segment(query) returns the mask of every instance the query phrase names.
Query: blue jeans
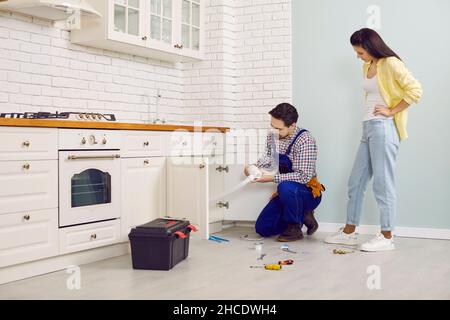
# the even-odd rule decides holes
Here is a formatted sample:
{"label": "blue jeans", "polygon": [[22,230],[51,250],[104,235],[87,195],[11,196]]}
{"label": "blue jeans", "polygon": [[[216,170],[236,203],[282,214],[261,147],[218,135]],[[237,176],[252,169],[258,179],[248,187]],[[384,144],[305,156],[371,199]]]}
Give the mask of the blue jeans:
{"label": "blue jeans", "polygon": [[394,169],[400,141],[393,119],[374,119],[363,122],[363,133],[362,138],[348,183],[348,191],[347,224],[354,225],[359,225],[362,212],[362,208],[365,192],[369,181],[373,176],[373,191],[380,211],[381,231],[392,231],[394,228],[394,223],[396,212],[396,198]]}
{"label": "blue jeans", "polygon": [[278,196],[272,199],[261,212],[256,222],[255,228],[257,233],[264,237],[268,237],[280,234],[286,229],[289,223],[298,223],[302,224],[303,222],[305,212],[314,210],[321,203],[321,196],[317,198],[314,198],[310,189],[306,185],[291,181],[282,181],[277,188]]}

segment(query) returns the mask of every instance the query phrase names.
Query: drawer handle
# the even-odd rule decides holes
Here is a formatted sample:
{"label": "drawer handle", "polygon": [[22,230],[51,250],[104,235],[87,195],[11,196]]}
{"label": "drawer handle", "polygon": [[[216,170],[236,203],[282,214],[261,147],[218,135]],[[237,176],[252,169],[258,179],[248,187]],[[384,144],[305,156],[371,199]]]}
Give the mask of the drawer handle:
{"label": "drawer handle", "polygon": [[150,161],[149,163],[149,160],[144,160],[144,165],[149,165]]}
{"label": "drawer handle", "polygon": [[97,235],[96,234],[92,234],[90,237],[91,240],[95,240],[97,237]]}
{"label": "drawer handle", "polygon": [[30,164],[26,163],[28,164],[24,164],[23,167],[23,169],[28,170],[30,169]]}
{"label": "drawer handle", "polygon": [[104,146],[107,142],[107,139],[105,138],[102,139],[102,143]]}
{"label": "drawer handle", "polygon": [[142,39],[143,41],[144,39],[144,41],[148,39],[148,37],[147,36],[143,36]]}
{"label": "drawer handle", "polygon": [[23,215],[23,219],[27,221],[31,220],[29,219],[31,218],[29,214],[28,214],[24,216]]}
{"label": "drawer handle", "polygon": [[149,142],[147,141],[146,140],[143,144],[145,145],[143,146],[149,146]]}
{"label": "drawer handle", "polygon": [[29,147],[30,146],[30,142],[28,141],[26,141],[21,144],[25,147]]}

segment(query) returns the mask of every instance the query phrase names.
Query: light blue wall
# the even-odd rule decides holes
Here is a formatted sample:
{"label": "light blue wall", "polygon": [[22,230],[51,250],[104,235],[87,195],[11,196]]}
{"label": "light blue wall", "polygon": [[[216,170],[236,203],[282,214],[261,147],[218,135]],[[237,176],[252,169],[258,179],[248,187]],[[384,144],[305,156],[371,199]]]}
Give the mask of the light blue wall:
{"label": "light blue wall", "polygon": [[[421,103],[410,107],[408,129],[409,139],[401,144],[396,172],[398,204],[397,225],[407,227],[439,228],[450,229],[450,43],[449,39],[450,21],[450,1],[442,0],[293,0],[293,23],[294,101],[300,112],[300,125],[310,129],[317,140],[319,149],[318,172],[320,178],[327,188],[321,205],[317,212],[318,218],[323,222],[345,223],[347,182],[360,138],[363,100],[361,65],[349,42],[350,35],[356,30],[366,26],[368,15],[365,10],[371,5],[378,5],[381,10],[381,36],[400,56],[417,79],[422,83],[424,94]],[[379,224],[378,210],[370,187],[366,196],[363,224]]]}

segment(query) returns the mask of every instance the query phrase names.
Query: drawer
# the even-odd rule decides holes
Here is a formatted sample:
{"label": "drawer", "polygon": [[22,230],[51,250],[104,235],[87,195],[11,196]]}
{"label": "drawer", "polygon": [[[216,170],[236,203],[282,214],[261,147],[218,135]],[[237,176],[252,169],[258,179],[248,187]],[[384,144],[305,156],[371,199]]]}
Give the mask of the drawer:
{"label": "drawer", "polygon": [[207,156],[222,155],[224,154],[224,144],[225,135],[221,133],[209,133],[207,132],[203,134],[202,141],[202,154]]}
{"label": "drawer", "polygon": [[122,145],[121,149],[123,157],[140,157],[161,156],[165,156],[165,147],[167,144],[168,137],[168,133],[164,132],[131,131],[122,131]]}
{"label": "drawer", "polygon": [[43,160],[41,161],[0,161],[0,214],[19,212],[27,210],[35,210],[53,208],[58,207],[58,160]]}
{"label": "drawer", "polygon": [[[194,139],[194,133],[178,131],[173,131],[175,132],[170,132],[168,139],[168,144],[167,156],[177,157],[182,156],[190,156],[195,154],[196,150],[198,156],[201,154],[201,147],[194,150],[194,143],[197,147],[201,145],[201,134],[196,134]],[[200,140],[200,144],[196,143]]]}
{"label": "drawer", "polygon": [[120,219],[107,221],[71,227],[63,228],[59,230],[60,247],[60,254],[64,254],[79,251],[95,248],[121,242],[120,237]]}
{"label": "drawer", "polygon": [[35,211],[27,211],[11,214],[0,215],[0,267],[21,263],[53,256],[57,256],[59,250],[58,231],[58,208]]}
{"label": "drawer", "polygon": [[58,139],[57,129],[49,128],[33,128],[11,127],[0,127],[0,161],[5,160],[36,160],[57,159]]}

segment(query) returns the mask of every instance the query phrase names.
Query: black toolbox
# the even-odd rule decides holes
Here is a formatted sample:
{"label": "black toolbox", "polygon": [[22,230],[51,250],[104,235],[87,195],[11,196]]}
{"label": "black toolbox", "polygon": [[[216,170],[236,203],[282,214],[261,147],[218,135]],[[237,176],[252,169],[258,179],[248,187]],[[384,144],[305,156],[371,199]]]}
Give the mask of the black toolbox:
{"label": "black toolbox", "polygon": [[197,231],[188,221],[180,220],[157,219],[148,223],[136,227],[132,229],[129,235],[132,257],[133,269],[158,270],[169,270],[188,256],[189,246],[189,241],[190,231]]}

